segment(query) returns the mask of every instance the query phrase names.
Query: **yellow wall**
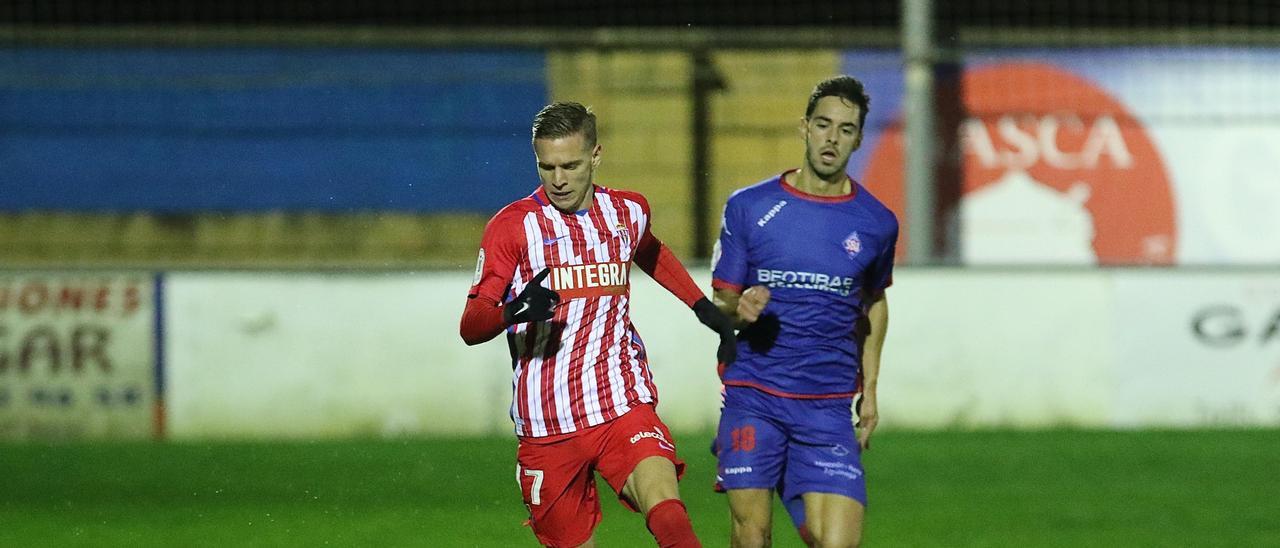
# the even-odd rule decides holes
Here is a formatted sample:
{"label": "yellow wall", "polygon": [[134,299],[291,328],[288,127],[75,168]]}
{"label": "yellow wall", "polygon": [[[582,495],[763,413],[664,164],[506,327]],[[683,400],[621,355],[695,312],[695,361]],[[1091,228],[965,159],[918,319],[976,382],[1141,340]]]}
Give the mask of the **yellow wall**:
{"label": "yellow wall", "polygon": [[472,268],[481,232],[487,216],[476,214],[417,215],[394,213],[322,214],[318,213],[210,214],[167,216],[143,213],[112,214],[32,212],[0,215],[0,265],[11,267],[87,267],[116,266],[169,268],[178,267],[359,267],[363,268],[398,267]]}
{"label": "yellow wall", "polygon": [[552,52],[548,57],[548,86],[553,100],[573,100],[590,106],[597,115],[598,139],[604,148],[602,164],[595,180],[602,185],[639,191],[647,197],[654,212],[653,227],[655,234],[683,256],[690,250],[687,236],[691,220],[686,204],[688,199],[690,155],[688,86],[690,71],[688,56],[679,52]]}
{"label": "yellow wall", "polygon": [[[601,51],[556,53],[549,56],[550,87],[553,100],[574,100],[592,106],[599,118],[600,140],[605,147],[605,158],[598,177],[599,183],[641,191],[649,199],[655,212],[654,232],[684,258],[693,251],[691,197],[692,174],[691,111],[691,60],[684,52],[627,52]],[[712,227],[701,237],[714,240],[723,203],[732,191],[799,164],[803,154],[798,129],[808,95],[817,82],[836,73],[840,63],[836,50],[800,50],[771,52],[727,51],[713,53],[712,59],[728,87],[715,95],[711,104]]]}

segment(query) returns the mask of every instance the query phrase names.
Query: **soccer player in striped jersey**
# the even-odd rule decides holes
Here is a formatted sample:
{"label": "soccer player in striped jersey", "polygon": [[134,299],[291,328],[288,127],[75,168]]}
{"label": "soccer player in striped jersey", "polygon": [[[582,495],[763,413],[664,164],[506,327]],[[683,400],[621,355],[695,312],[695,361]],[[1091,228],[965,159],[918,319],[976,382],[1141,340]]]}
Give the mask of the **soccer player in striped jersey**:
{"label": "soccer player in striped jersey", "polygon": [[628,508],[642,513],[659,546],[699,546],[676,485],[685,465],[676,455],[674,438],[656,414],[657,392],[648,366],[644,344],[629,317],[631,264],[635,264],[695,311],[697,319],[720,334],[719,361],[732,363],[735,350],[733,323],[705,297],[671,251],[651,233],[649,202],[639,193],[596,186],[593,178],[603,150],[596,138],[596,115],[577,103],[561,102],[546,106],[533,120],[533,145],[541,186],[532,194],[497,212],[485,228],[473,283],[459,329],[467,344],[483,343],[505,331],[512,357],[514,393],[511,412],[518,438],[517,476],[536,539],[548,546],[592,546],[592,533],[601,518],[594,473],[600,473]]}
{"label": "soccer player in striped jersey", "polygon": [[[812,546],[855,546],[860,544],[866,499],[865,477],[860,456],[878,422],[876,392],[882,347],[888,319],[885,289],[890,285],[898,228],[895,215],[845,172],[850,155],[858,148],[870,102],[860,82],[846,75],[820,82],[810,96],[801,128],[806,150],[802,166],[737,191],[728,199],[713,259],[713,287],[716,304],[740,324],[738,361],[722,370],[724,404],[714,448],[718,458],[718,487],[727,490],[732,517],[732,546],[768,546],[771,541],[771,494],[777,490],[805,541]],[[859,390],[860,378],[859,432],[855,430],[851,400]]]}

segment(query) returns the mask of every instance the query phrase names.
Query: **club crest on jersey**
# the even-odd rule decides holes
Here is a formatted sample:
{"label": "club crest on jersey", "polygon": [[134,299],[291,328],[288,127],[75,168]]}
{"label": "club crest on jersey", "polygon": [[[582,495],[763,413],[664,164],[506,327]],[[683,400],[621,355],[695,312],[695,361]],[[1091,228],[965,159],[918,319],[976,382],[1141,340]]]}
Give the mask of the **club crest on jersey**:
{"label": "club crest on jersey", "polygon": [[630,245],[630,233],[625,225],[618,223],[613,230],[613,236],[621,240],[623,244],[629,247]]}
{"label": "club crest on jersey", "polygon": [[843,242],[843,247],[850,259],[855,257],[862,249],[862,244],[861,239],[857,231],[853,231]]}

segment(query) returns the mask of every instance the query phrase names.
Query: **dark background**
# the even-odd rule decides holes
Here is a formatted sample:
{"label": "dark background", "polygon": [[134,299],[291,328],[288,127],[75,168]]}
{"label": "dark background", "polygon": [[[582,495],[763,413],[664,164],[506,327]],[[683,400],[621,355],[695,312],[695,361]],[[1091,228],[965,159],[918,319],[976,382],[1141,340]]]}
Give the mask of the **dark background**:
{"label": "dark background", "polygon": [[[897,28],[901,15],[900,0],[841,1],[837,0],[765,0],[745,1],[719,0],[636,0],[614,1],[566,0],[505,0],[354,2],[347,0],[288,1],[276,0],[229,0],[218,2],[192,2],[149,0],[22,0],[0,2],[0,21],[37,25],[200,24],[204,25],[283,24],[351,25],[478,26],[516,27],[647,26],[753,27],[803,25]],[[1095,27],[1156,29],[1198,27],[1274,28],[1280,24],[1280,10],[1274,10],[1275,2],[1252,0],[1172,0],[1168,1],[1116,0],[965,0],[935,2],[939,18],[959,26],[1053,28]]]}

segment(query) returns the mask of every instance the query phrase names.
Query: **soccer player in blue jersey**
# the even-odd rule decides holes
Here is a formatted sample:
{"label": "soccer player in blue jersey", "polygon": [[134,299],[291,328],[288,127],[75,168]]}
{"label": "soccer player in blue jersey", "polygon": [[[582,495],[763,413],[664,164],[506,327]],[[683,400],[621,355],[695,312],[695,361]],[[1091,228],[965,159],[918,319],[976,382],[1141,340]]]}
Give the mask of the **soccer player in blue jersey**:
{"label": "soccer player in blue jersey", "polygon": [[[725,399],[715,444],[719,485],[727,491],[732,517],[732,546],[768,546],[771,542],[771,496],[776,488],[806,543],[812,546],[856,546],[860,543],[867,495],[861,457],[878,422],[876,393],[881,353],[888,319],[885,289],[890,285],[898,228],[894,214],[845,172],[849,157],[859,147],[870,100],[859,81],[846,75],[819,82],[810,96],[801,128],[806,150],[802,166],[737,191],[728,199],[713,261],[714,302],[740,325],[738,360],[722,371]],[[854,423],[853,398],[860,392],[857,428]]]}

